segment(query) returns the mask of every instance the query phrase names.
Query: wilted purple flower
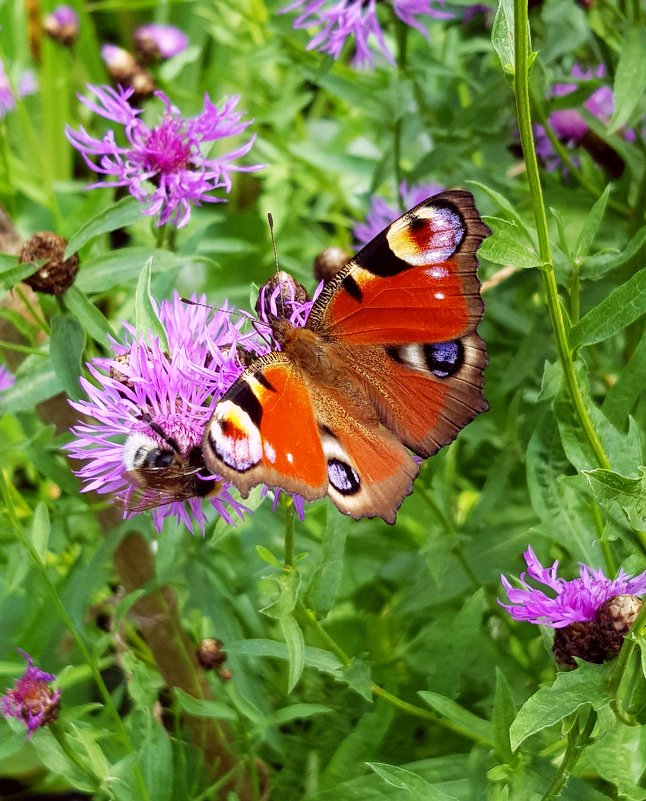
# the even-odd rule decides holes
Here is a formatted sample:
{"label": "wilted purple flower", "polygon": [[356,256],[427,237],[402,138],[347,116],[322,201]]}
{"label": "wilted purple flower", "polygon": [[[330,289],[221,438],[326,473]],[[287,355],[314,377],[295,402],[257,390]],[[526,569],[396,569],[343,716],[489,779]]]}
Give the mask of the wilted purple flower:
{"label": "wilted purple flower", "polygon": [[7,113],[15,108],[16,102],[16,96],[20,98],[35,93],[37,86],[34,74],[31,70],[26,70],[19,79],[15,91],[10,82],[6,70],[4,62],[0,59],[0,118],[4,117]]}
{"label": "wilted purple flower", "polygon": [[72,45],[78,36],[79,30],[79,20],[78,15],[74,9],[67,5],[59,5],[51,13],[46,15],[43,21],[43,28],[47,34],[58,42],[66,46]]}
{"label": "wilted purple flower", "polygon": [[[574,623],[593,621],[600,606],[614,596],[624,594],[639,595],[646,592],[646,571],[635,577],[630,577],[622,569],[614,580],[607,578],[601,570],[595,570],[581,562],[579,577],[570,581],[557,577],[558,560],[549,569],[542,566],[532,549],[529,545],[524,555],[527,566],[527,573],[522,573],[519,580],[522,588],[515,588],[502,574],[501,581],[509,599],[509,604],[500,603],[514,619],[559,629]],[[551,590],[554,597],[530,586],[525,579],[526,575]]]}
{"label": "wilted purple flower", "polygon": [[[201,460],[201,440],[214,403],[243,371],[244,353],[254,354],[267,351],[267,345],[258,345],[257,336],[241,334],[242,318],[235,325],[226,306],[218,312],[204,306],[205,298],[193,299],[190,306],[175,294],[173,300],[159,303],[158,316],[167,333],[168,353],[154,336],[138,336],[132,326],[126,325],[127,335],[124,343],[111,341],[112,358],[97,358],[87,365],[95,383],[82,378],[81,383],[89,399],[70,403],[76,410],[90,419],[75,426],[71,431],[76,438],[67,447],[68,455],[85,463],[77,473],[84,483],[84,491],[114,494],[131,513],[152,507],[153,522],[159,531],[165,518],[172,515],[192,530],[194,521],[203,532],[206,517],[203,506],[205,498],[229,524],[248,510],[233,498],[228,482],[215,482]],[[138,449],[159,448],[169,464],[153,462],[136,492],[132,484],[138,473],[131,467]]]}
{"label": "wilted purple flower", "polygon": [[117,144],[114,130],[109,130],[101,140],[90,136],[82,126],[78,131],[67,127],[66,134],[72,145],[79,150],[89,167],[100,174],[115,177],[115,181],[100,181],[87,188],[125,185],[134,197],[146,204],[145,215],[158,215],[158,226],[169,222],[179,227],[186,225],[190,217],[191,206],[207,202],[223,202],[225,198],[208,194],[218,189],[230,192],[232,171],[251,171],[260,169],[262,165],[240,166],[233,163],[250,151],[255,137],[237,149],[213,158],[206,158],[201,149],[212,142],[242,133],[251,122],[242,120],[243,113],[235,111],[239,96],[227,97],[218,109],[205,94],[204,111],[195,118],[183,118],[164,93],[159,91],[154,94],[164,105],[163,119],[158,126],[150,128],[140,119],[141,109],[133,108],[129,102],[133,89],[89,86],[97,100],[80,97],[82,103],[97,114],[124,127],[127,146]]}
{"label": "wilted purple flower", "polygon": [[6,366],[0,364],[0,392],[8,389],[15,384],[15,377],[9,370]]}
{"label": "wilted purple flower", "polygon": [[188,44],[188,36],[178,28],[172,25],[166,25],[151,23],[138,27],[134,33],[135,46],[140,54],[150,57],[155,56],[168,59],[185,50]]}
{"label": "wilted purple flower", "polygon": [[[281,10],[283,13],[297,10],[301,12],[292,25],[296,29],[316,27],[320,29],[309,42],[307,50],[316,49],[338,59],[348,39],[354,39],[354,51],[353,64],[358,67],[373,66],[374,58],[369,46],[369,42],[372,36],[383,56],[394,65],[394,59],[385,41],[383,31],[376,14],[376,0],[296,0]],[[392,0],[390,4],[394,12],[401,21],[427,35],[427,31],[417,17],[424,15],[441,19],[453,16],[432,7],[431,2],[443,4],[445,0]]]}
{"label": "wilted purple flower", "polygon": [[27,726],[29,738],[38,729],[55,721],[59,711],[61,690],[55,691],[47,685],[56,679],[55,675],[46,672],[35,666],[30,655],[21,649],[17,649],[25,659],[27,663],[27,667],[24,673],[15,684],[14,688],[6,691],[0,702],[2,714],[5,718],[13,717],[23,722]]}
{"label": "wilted purple flower", "polygon": [[400,193],[405,208],[401,209],[380,197],[372,197],[370,209],[364,222],[355,225],[353,231],[355,239],[355,247],[359,249],[368,243],[390,224],[406,211],[426,199],[442,191],[445,187],[431,182],[410,187],[404,180],[400,186]]}

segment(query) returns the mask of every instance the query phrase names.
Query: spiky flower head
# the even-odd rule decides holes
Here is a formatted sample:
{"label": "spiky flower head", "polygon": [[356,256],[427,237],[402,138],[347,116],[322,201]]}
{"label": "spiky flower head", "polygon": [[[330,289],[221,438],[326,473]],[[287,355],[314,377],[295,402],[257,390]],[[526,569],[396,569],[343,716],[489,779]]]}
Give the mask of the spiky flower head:
{"label": "spiky flower head", "polygon": [[12,689],[8,689],[0,701],[0,707],[2,714],[5,718],[14,717],[26,725],[30,739],[36,730],[55,721],[58,715],[60,704],[61,691],[52,689],[48,685],[56,679],[55,675],[46,672],[34,665],[32,657],[21,649],[17,649],[27,662],[27,667]]}
{"label": "spiky flower head", "polygon": [[400,193],[403,209],[379,196],[371,197],[370,209],[364,222],[355,225],[353,231],[356,243],[354,247],[358,249],[366,245],[391,223],[398,218],[407,210],[415,206],[424,200],[444,190],[443,186],[431,182],[415,185],[410,185],[404,180],[400,186]]}
{"label": "spiky flower head", "polygon": [[[294,29],[319,28],[307,46],[308,50],[316,49],[337,59],[341,56],[347,41],[352,41],[354,48],[353,65],[357,67],[369,67],[374,65],[374,56],[369,43],[374,42],[381,53],[392,65],[396,62],[386,43],[376,8],[377,0],[296,0],[280,10],[284,13],[294,11],[300,12],[293,24]],[[433,7],[432,3],[444,4],[444,0],[392,0],[388,3],[396,16],[405,24],[415,28],[426,36],[427,32],[418,17],[428,16],[440,19],[448,18],[452,15]]]}
{"label": "spiky flower head", "polygon": [[[646,592],[646,571],[632,578],[621,569],[615,579],[608,579],[600,569],[596,570],[580,562],[579,577],[569,581],[557,576],[558,560],[548,568],[544,568],[529,545],[524,555],[528,571],[522,573],[519,580],[521,587],[514,587],[503,574],[501,580],[510,604],[499,602],[515,620],[538,624],[557,629],[576,623],[594,621],[598,610],[608,599],[621,594],[639,595]],[[526,580],[526,576],[547,588],[548,592],[532,587]]]}
{"label": "spiky flower head", "polygon": [[231,173],[261,169],[260,164],[243,166],[235,162],[250,151],[254,141],[253,136],[242,146],[212,158],[207,157],[204,152],[213,142],[241,134],[252,122],[243,120],[243,112],[236,111],[239,96],[226,97],[218,107],[205,95],[203,112],[194,118],[185,118],[162,91],[154,92],[164,109],[160,123],[150,128],[140,117],[142,111],[130,104],[134,89],[89,86],[96,99],[80,96],[81,102],[94,113],[122,127],[125,144],[118,144],[115,130],[110,130],[100,139],[93,137],[81,126],[78,131],[67,126],[66,134],[69,141],[82,155],[88,166],[96,172],[114,179],[96,182],[87,188],[122,186],[145,205],[144,214],[156,216],[158,225],[172,224],[179,228],[186,225],[190,217],[192,206],[225,201],[224,196],[211,194],[220,189],[228,194],[232,186]]}
{"label": "spiky flower head", "polygon": [[89,420],[78,424],[72,429],[75,439],[66,447],[70,456],[84,463],[77,473],[84,483],[83,491],[114,494],[129,514],[151,508],[155,527],[160,530],[166,517],[173,516],[193,531],[194,525],[203,532],[206,519],[204,508],[205,499],[229,524],[249,510],[233,498],[230,484],[215,479],[200,460],[202,436],[214,403],[240,375],[244,367],[240,352],[254,355],[267,350],[267,346],[258,344],[256,334],[241,334],[242,318],[235,323],[226,305],[217,312],[206,306],[204,297],[192,298],[190,304],[183,302],[176,293],[172,300],[160,302],[158,316],[166,332],[168,350],[152,335],[139,336],[130,325],[125,325],[126,334],[122,342],[111,340],[112,358],[97,358],[87,365],[93,380],[80,379],[88,399],[70,404]]}

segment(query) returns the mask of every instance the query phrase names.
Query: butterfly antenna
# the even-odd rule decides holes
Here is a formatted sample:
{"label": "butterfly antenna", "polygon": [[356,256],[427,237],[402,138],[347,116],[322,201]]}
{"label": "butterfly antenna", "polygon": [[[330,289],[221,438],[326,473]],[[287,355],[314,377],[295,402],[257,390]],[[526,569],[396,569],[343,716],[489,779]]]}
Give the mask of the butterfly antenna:
{"label": "butterfly antenna", "polygon": [[[280,271],[276,243],[274,232],[273,216],[271,212],[267,214],[274,256],[275,268],[275,273],[277,277]],[[287,317],[287,313],[285,303],[285,299],[282,292],[278,292],[278,296],[280,300],[282,314]]]}

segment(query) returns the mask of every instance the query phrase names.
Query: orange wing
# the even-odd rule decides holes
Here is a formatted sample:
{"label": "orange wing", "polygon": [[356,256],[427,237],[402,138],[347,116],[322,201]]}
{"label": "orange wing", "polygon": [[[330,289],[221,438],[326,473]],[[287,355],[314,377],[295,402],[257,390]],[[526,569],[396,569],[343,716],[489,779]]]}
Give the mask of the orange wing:
{"label": "orange wing", "polygon": [[317,301],[308,320],[308,326],[324,336],[350,344],[389,344],[433,343],[454,340],[475,330],[483,311],[479,281],[476,275],[476,250],[490,231],[479,218],[471,193],[455,190],[439,194],[417,206],[393,223],[370,243],[327,284]]}

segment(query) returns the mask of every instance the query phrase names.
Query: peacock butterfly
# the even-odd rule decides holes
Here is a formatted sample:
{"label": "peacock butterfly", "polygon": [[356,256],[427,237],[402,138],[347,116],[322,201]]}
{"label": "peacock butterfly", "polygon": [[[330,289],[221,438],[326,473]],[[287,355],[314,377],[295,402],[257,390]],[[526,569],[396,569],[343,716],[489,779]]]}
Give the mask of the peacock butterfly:
{"label": "peacock butterfly", "polygon": [[491,231],[481,220],[470,193],[452,189],[429,198],[392,223],[327,282],[315,302],[304,327],[297,327],[279,315],[269,320],[279,349],[255,359],[216,404],[205,431],[201,452],[206,466],[215,474],[233,483],[245,498],[253,486],[261,483],[313,500],[327,494],[341,511],[356,518],[380,516],[391,525],[403,500],[410,492],[419,468],[412,454],[426,459],[454,439],[461,428],[489,407],[483,397],[483,372],[487,362],[485,346],[476,329],[483,312],[475,251]]}

